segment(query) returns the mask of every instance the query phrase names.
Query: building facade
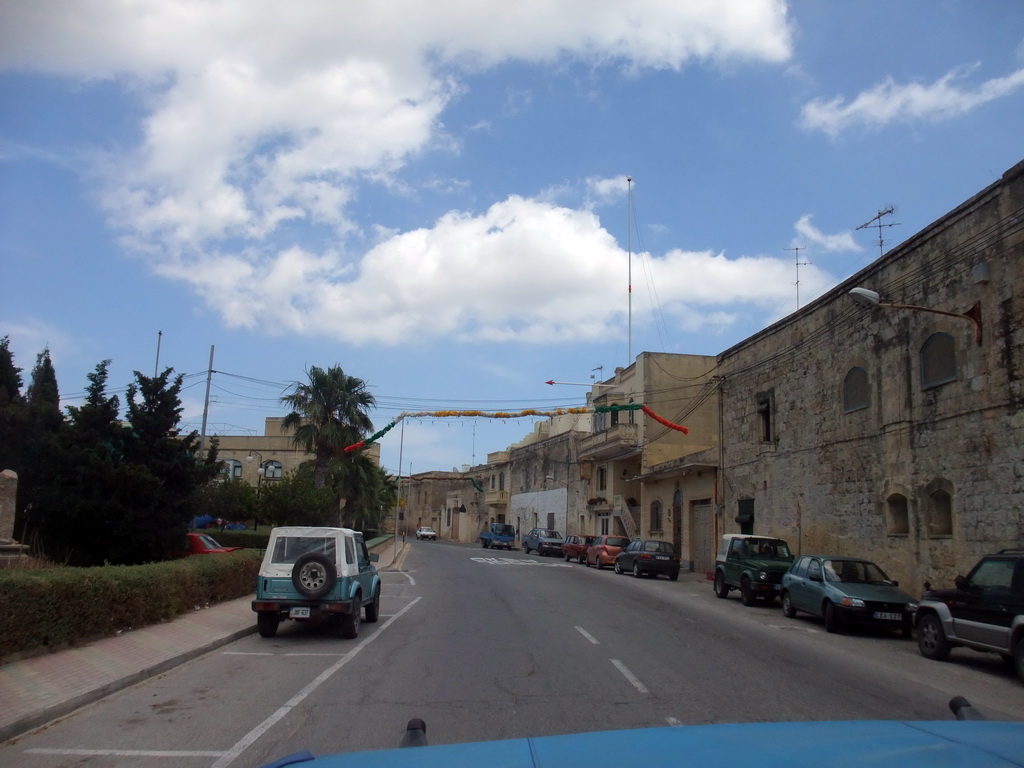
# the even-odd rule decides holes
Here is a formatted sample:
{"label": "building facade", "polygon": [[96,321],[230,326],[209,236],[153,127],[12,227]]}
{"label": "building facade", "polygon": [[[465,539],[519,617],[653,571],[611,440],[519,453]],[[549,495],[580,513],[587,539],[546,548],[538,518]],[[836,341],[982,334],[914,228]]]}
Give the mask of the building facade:
{"label": "building facade", "polygon": [[860,555],[873,559],[914,594],[926,583],[947,586],[982,554],[1024,543],[1024,162],[990,186],[805,308],[719,355],[722,429],[719,530],[762,533],[786,538],[797,552]]}

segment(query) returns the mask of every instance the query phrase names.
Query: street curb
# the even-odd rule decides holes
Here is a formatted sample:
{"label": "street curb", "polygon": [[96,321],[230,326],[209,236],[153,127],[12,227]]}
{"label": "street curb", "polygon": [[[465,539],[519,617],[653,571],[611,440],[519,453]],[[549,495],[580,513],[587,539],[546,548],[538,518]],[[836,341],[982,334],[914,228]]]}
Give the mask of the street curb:
{"label": "street curb", "polygon": [[55,704],[33,713],[0,728],[0,742],[4,742],[65,716],[84,706],[145,680],[163,673],[213,650],[256,632],[257,629],[254,622],[252,626],[236,631],[179,654],[141,670],[133,672],[115,680],[109,681],[93,689],[68,700]]}

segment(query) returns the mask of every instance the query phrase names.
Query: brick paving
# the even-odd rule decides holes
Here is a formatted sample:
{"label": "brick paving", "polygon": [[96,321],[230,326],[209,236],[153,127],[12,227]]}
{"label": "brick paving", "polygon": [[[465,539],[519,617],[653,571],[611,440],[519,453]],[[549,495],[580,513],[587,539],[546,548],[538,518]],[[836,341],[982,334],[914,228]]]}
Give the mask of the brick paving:
{"label": "brick paving", "polygon": [[191,612],[172,621],[98,640],[88,645],[6,664],[0,667],[0,740],[6,740],[69,713],[86,704],[256,631],[250,596]]}

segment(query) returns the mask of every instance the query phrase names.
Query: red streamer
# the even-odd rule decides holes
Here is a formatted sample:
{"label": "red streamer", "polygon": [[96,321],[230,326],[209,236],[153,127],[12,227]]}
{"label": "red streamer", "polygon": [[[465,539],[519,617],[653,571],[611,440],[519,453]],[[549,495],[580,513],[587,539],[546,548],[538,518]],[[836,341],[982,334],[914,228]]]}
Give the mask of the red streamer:
{"label": "red streamer", "polygon": [[663,425],[667,427],[681,432],[688,435],[688,429],[684,426],[673,423],[657,415],[645,405],[642,407],[642,411],[651,418]]}

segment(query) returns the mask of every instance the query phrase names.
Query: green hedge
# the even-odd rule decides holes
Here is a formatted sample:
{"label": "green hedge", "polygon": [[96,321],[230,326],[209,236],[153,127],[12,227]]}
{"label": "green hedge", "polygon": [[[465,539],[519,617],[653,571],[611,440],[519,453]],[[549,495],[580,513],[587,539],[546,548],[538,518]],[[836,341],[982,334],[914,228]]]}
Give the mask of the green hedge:
{"label": "green hedge", "polygon": [[253,548],[221,555],[188,557],[184,559],[138,566],[109,566],[89,568],[0,569],[0,661],[50,652],[81,644],[122,631],[168,620],[196,608],[253,594],[263,551]]}

